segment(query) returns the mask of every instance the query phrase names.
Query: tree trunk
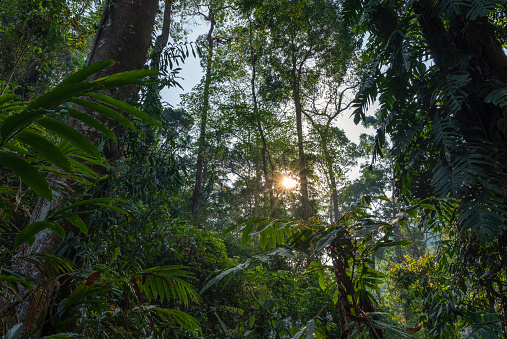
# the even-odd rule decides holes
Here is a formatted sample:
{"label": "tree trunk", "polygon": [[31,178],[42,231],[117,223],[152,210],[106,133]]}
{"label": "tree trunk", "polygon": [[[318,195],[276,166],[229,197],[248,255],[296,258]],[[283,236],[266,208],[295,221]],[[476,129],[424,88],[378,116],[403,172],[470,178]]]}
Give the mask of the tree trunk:
{"label": "tree trunk", "polygon": [[267,151],[267,146],[265,137],[261,122],[258,116],[258,106],[255,83],[256,79],[256,65],[257,59],[253,52],[253,48],[251,47],[252,70],[251,83],[251,89],[253,105],[253,109],[256,120],[257,127],[261,138],[262,147],[261,152],[262,169],[265,183],[265,191],[267,191],[269,195],[270,211],[270,217],[274,216],[273,215],[274,207],[275,203],[272,180],[268,172],[267,165],[267,159],[266,155]]}
{"label": "tree trunk", "polygon": [[203,176],[204,152],[205,149],[207,121],[209,109],[209,97],[210,95],[209,90],[211,82],[212,64],[214,42],[213,39],[213,32],[216,24],[213,11],[210,7],[209,14],[210,28],[207,35],[208,49],[206,69],[203,99],[203,103],[201,116],[200,131],[198,142],[198,147],[196,169],[196,174],[194,190],[192,200],[192,213],[194,222],[198,224],[200,219],[199,212],[199,207],[201,196],[201,192]]}
{"label": "tree trunk", "polygon": [[307,221],[310,217],[310,211],[307,176],[306,162],[303,144],[302,115],[302,107],[300,95],[300,73],[296,69],[296,64],[294,60],[292,70],[292,85],[293,97],[295,108],[297,128],[298,147],[300,170],[299,174],[300,180],[300,189],[302,208],[302,218]]}
{"label": "tree trunk", "polygon": [[330,153],[328,147],[326,138],[326,134],[329,132],[327,127],[324,131],[320,132],[322,143],[322,148],[324,152],[324,156],[326,157],[326,164],[328,168],[329,177],[330,181],[330,188],[332,192],[332,196],[331,197],[332,201],[333,215],[334,216],[333,221],[336,222],[338,221],[340,216],[339,211],[338,194],[336,181],[334,172],[333,167],[333,160],[331,156],[329,156]]}
{"label": "tree trunk", "polygon": [[[99,26],[89,58],[88,64],[110,59],[115,60],[115,64],[93,76],[92,80],[120,72],[141,69],[145,64],[158,4],[158,0],[117,0],[113,7],[106,7]],[[25,323],[25,337],[32,334],[41,335],[37,329],[37,317],[45,315],[49,302],[48,298],[53,295],[54,285],[49,284],[26,299],[16,307],[19,322]],[[59,246],[61,239],[47,229],[37,234],[34,244],[30,247],[26,246],[18,253],[17,257],[25,256],[34,253],[50,254]],[[46,220],[45,219],[49,211],[61,204],[61,200],[56,193],[52,203],[40,198],[32,214],[31,222]],[[102,134],[98,131],[77,120],[70,120],[69,124],[93,142],[97,143],[102,140]],[[46,274],[35,266],[18,267],[21,273],[39,283],[47,279]],[[119,159],[124,151],[122,145],[110,143],[105,152],[105,157],[113,163]],[[117,91],[120,99],[134,99],[139,89],[133,85]],[[117,138],[121,140],[121,131],[116,127]],[[106,120],[104,116],[97,116],[104,122]],[[20,291],[22,297],[28,291]],[[5,309],[4,304],[0,309]],[[112,127],[110,122],[106,122]],[[42,300],[45,296],[46,300]]]}
{"label": "tree trunk", "polygon": [[165,7],[164,5],[164,10],[163,25],[160,33],[157,37],[155,41],[154,48],[152,53],[152,57],[151,68],[154,69],[160,69],[160,60],[163,49],[168,43],[171,23],[172,8],[173,0],[166,0]]}

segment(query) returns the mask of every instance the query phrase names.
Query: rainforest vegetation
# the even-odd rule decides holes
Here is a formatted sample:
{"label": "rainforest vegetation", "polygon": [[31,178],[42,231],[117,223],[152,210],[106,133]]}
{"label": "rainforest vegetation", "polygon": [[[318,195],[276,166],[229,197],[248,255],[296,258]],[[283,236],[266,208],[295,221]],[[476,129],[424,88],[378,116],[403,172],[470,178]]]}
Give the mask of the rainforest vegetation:
{"label": "rainforest vegetation", "polygon": [[[460,0],[0,0],[0,322],[2,339],[54,338],[505,338],[507,321],[507,1]],[[198,73],[186,66],[192,60],[200,61],[202,79],[192,88],[183,88],[182,79]],[[173,100],[176,89],[185,91],[180,100]]]}

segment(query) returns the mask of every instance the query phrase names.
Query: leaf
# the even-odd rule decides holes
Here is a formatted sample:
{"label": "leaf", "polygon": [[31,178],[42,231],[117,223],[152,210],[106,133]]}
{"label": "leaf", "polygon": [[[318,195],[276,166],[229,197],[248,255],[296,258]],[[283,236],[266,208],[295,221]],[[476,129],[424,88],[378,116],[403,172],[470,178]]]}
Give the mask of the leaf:
{"label": "leaf", "polygon": [[276,247],[277,241],[277,236],[276,231],[274,227],[269,227],[267,231],[268,233],[268,239],[271,247],[274,248]]}
{"label": "leaf", "polygon": [[169,321],[174,322],[191,333],[192,336],[196,336],[200,333],[202,333],[199,323],[195,318],[185,312],[171,309],[167,309],[159,307],[153,307],[148,310],[155,311],[161,316],[168,318]]}
{"label": "leaf", "polygon": [[[120,203],[127,203],[127,201],[123,199],[113,198],[94,198],[96,199],[81,200],[75,203],[60,209],[57,211],[50,214],[50,218],[55,219],[59,219],[61,214],[62,216],[63,212],[65,212],[77,207],[81,206],[92,205],[104,206],[105,204]],[[120,210],[124,213],[126,213],[126,211],[124,210]]]}
{"label": "leaf", "polygon": [[65,155],[60,149],[50,142],[47,139],[36,133],[28,130],[23,130],[15,137],[22,142],[30,146],[37,152],[44,157],[53,164],[68,172],[72,172],[72,167],[69,161]]}
{"label": "leaf", "polygon": [[18,96],[14,94],[5,94],[0,96],[0,106],[1,106],[10,101],[14,101]]}
{"label": "leaf", "polygon": [[160,75],[160,72],[153,70],[142,69],[140,70],[135,70],[113,74],[109,76],[95,80],[91,84],[99,84],[104,87],[111,88],[119,87],[131,84],[135,84],[142,85],[143,83],[141,79],[151,76],[156,76]]}
{"label": "leaf", "polygon": [[315,252],[318,253],[325,249],[325,248],[335,240],[337,234],[340,233],[344,233],[344,229],[340,229],[338,230],[334,230],[330,232],[325,236],[321,239],[319,240],[315,246]]}
{"label": "leaf", "polygon": [[115,63],[113,60],[105,60],[100,62],[96,62],[76,72],[64,79],[60,84],[60,86],[69,85],[73,83],[77,83],[85,80],[92,75],[108,67],[109,67]]}
{"label": "leaf", "polygon": [[80,230],[83,234],[88,235],[88,229],[86,225],[80,217],[76,214],[72,214],[72,215],[67,216],[64,218]]}
{"label": "leaf", "polygon": [[437,209],[434,205],[428,204],[421,204],[420,207],[425,209],[429,209],[435,211],[437,211]]}
{"label": "leaf", "polygon": [[275,231],[277,236],[277,240],[278,244],[283,245],[285,242],[284,232],[282,228],[281,230]]}
{"label": "leaf", "polygon": [[228,329],[226,325],[218,315],[215,311],[214,314],[218,320],[225,334],[227,334]]}
{"label": "leaf", "polygon": [[53,108],[73,98],[86,94],[86,93],[98,88],[100,86],[85,82],[81,82],[79,83],[68,84],[63,86],[59,85],[54,88],[49,92],[39,97],[28,105],[26,110],[49,109]]}
{"label": "leaf", "polygon": [[44,221],[38,221],[30,224],[23,229],[16,237],[14,241],[14,248],[17,249],[20,245],[24,243],[28,243],[29,245],[33,244],[35,240],[35,236],[40,232],[48,228],[52,231],[58,236],[63,239],[65,237],[65,233],[62,227],[58,224],[54,222]]}
{"label": "leaf", "polygon": [[3,139],[3,144],[7,141],[15,134],[20,130],[26,127],[33,122],[48,113],[53,112],[44,109],[32,110],[27,109],[19,113],[14,114],[10,116],[3,121],[0,133]]}
{"label": "leaf", "polygon": [[72,102],[89,109],[101,114],[111,119],[116,121],[122,125],[129,128],[133,131],[136,131],[135,125],[130,121],[122,114],[117,112],[112,109],[98,103],[83,99],[74,98],[70,101]]}
{"label": "leaf", "polygon": [[92,274],[85,280],[84,285],[87,287],[91,286],[101,275],[101,274],[102,273],[97,271]]}
{"label": "leaf", "polygon": [[112,139],[116,142],[117,141],[116,136],[113,131],[99,120],[92,116],[81,111],[69,108],[66,108],[60,112],[67,112],[68,115],[85,123],[92,127],[101,132],[106,136]]}
{"label": "leaf", "polygon": [[50,201],[51,201],[52,197],[52,192],[50,188],[49,184],[45,178],[32,166],[28,163],[22,159],[12,154],[4,152],[0,152],[0,162],[2,166],[6,167],[11,170],[14,174],[21,178],[23,182],[34,190],[36,194]]}
{"label": "leaf", "polygon": [[75,129],[57,120],[48,118],[43,118],[38,120],[38,124],[52,131],[59,136],[64,139],[70,142],[75,146],[81,149],[92,156],[97,158],[101,158],[101,154],[93,143]]}
{"label": "leaf", "polygon": [[40,339],[61,339],[74,338],[79,338],[80,336],[80,334],[69,332],[67,333],[60,333],[43,337]]}
{"label": "leaf", "polygon": [[253,231],[253,223],[250,223],[244,230],[241,237],[241,248],[243,248],[247,245],[250,240],[252,231]]}
{"label": "leaf", "polygon": [[7,333],[1,337],[3,338],[1,339],[18,339],[22,338],[24,331],[24,325],[23,323],[19,323],[14,325],[7,331]]}
{"label": "leaf", "polygon": [[162,129],[162,127],[157,121],[146,113],[135,107],[123,101],[118,100],[108,96],[96,93],[90,93],[89,96],[97,99],[112,106],[131,114],[136,117],[152,124]]}

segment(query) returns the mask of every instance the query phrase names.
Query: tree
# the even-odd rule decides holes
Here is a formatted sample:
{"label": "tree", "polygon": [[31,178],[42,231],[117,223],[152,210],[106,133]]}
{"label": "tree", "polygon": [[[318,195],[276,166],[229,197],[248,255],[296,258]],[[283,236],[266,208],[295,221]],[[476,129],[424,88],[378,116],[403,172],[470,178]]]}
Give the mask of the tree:
{"label": "tree", "polygon": [[[115,64],[91,77],[91,81],[110,75],[127,71],[141,69],[145,64],[158,5],[158,1],[152,0],[147,2],[143,1],[121,2],[106,5],[98,29],[88,60],[88,64],[111,59],[116,60]],[[33,245],[22,249],[23,256],[31,253],[52,254],[62,240],[48,228],[38,233]],[[45,220],[49,212],[61,203],[61,196],[59,195],[50,201],[41,198],[32,213],[30,221],[32,223]],[[103,133],[98,129],[90,128],[79,119],[71,119],[68,124],[93,143],[98,144],[103,140]],[[108,146],[104,148],[105,158],[114,164],[121,156],[123,152],[123,145],[111,142]],[[138,86],[128,86],[116,92],[118,99],[134,99],[138,90]],[[21,322],[28,322],[32,302],[28,301],[20,304],[18,311],[18,315]],[[109,120],[106,115],[98,117],[101,122],[109,125],[120,139],[123,134],[122,127],[117,121]],[[22,273],[40,280],[45,276],[36,267],[24,268]],[[107,109],[100,105],[82,100],[74,100],[89,109],[93,109],[103,112]],[[27,331],[31,332],[35,325],[35,321],[26,325]],[[67,231],[73,229],[72,223],[65,225]],[[60,181],[54,190],[58,190],[58,186],[64,185],[64,181]],[[40,310],[37,314],[44,313]],[[52,295],[50,290],[48,295]]]}
{"label": "tree", "polygon": [[202,199],[202,184],[204,176],[205,161],[204,154],[206,147],[206,132],[208,121],[208,115],[210,111],[210,87],[212,80],[213,71],[214,51],[218,39],[213,35],[218,21],[224,20],[227,10],[231,7],[224,1],[207,1],[204,3],[192,3],[187,4],[187,15],[197,15],[203,18],[210,25],[206,38],[206,44],[203,48],[204,52],[203,59],[205,71],[205,75],[203,80],[204,84],[202,96],[202,103],[200,109],[200,121],[195,178],[192,200],[192,214],[195,222],[198,224],[200,218],[199,213],[200,203]]}
{"label": "tree", "polygon": [[[452,254],[453,260],[449,265],[456,274],[492,297],[489,307],[502,313],[504,330],[506,325],[507,305],[504,298],[507,286],[500,277],[506,274],[505,258],[507,254],[506,218],[507,214],[505,182],[507,171],[506,153],[507,133],[504,116],[507,103],[505,94],[507,75],[505,48],[505,2],[469,1],[460,2],[448,1],[357,2],[345,1],[346,13],[362,32],[370,31],[367,53],[370,63],[356,100],[356,121],[365,116],[365,109],[375,99],[379,99],[383,121],[377,132],[377,154],[381,154],[381,148],[388,132],[394,142],[392,152],[396,160],[395,170],[398,188],[407,195],[422,199],[434,196],[455,203],[447,212],[457,216],[444,226],[453,230],[453,245],[446,246],[445,251]],[[482,272],[484,263],[477,265],[477,256],[486,258],[489,275],[477,281],[471,272]],[[456,293],[468,293],[466,288],[456,287]]]}
{"label": "tree", "polygon": [[307,220],[310,216],[310,204],[308,190],[307,160],[304,152],[303,113],[304,107],[308,100],[307,93],[318,81],[324,72],[325,64],[333,64],[329,68],[334,68],[336,77],[344,76],[346,67],[355,48],[352,36],[342,24],[338,5],[330,1],[279,1],[275,3],[258,1],[244,3],[244,9],[256,8],[257,24],[266,26],[270,32],[270,62],[273,68],[281,77],[291,97],[296,123],[297,144],[299,156],[299,172],[302,212],[302,217]]}

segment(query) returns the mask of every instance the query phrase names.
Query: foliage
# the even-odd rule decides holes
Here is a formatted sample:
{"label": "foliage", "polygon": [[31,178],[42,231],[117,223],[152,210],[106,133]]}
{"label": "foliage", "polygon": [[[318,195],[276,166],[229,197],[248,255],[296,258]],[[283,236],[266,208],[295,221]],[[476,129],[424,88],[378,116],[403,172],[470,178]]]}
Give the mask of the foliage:
{"label": "foliage", "polygon": [[[323,252],[331,259],[332,267],[313,261],[308,267],[308,271],[317,273],[320,286],[323,290],[333,289],[332,301],[341,312],[340,319],[341,332],[347,334],[353,320],[356,324],[355,333],[363,333],[369,330],[375,337],[380,329],[373,319],[368,318],[367,313],[374,312],[372,290],[377,290],[385,275],[381,272],[371,267],[371,256],[378,248],[405,245],[409,244],[404,241],[392,241],[393,230],[392,226],[367,213],[368,205],[372,198],[365,198],[361,203],[341,216],[339,221],[330,225],[323,224],[321,220],[316,218],[307,222],[261,218],[254,218],[248,221],[241,232],[241,243],[244,247],[254,236],[258,236],[260,247],[264,248],[268,245],[274,249],[266,254],[253,257],[244,263],[222,272],[208,282],[206,288],[217,283],[230,273],[241,273],[252,266],[256,261],[265,262],[273,255],[282,255],[290,258],[294,258],[289,249],[281,246],[289,246],[298,250],[307,251],[311,249],[311,253],[316,254]],[[315,319],[305,320],[310,322],[306,326],[314,326]],[[232,231],[237,227],[231,227],[227,231]],[[308,329],[303,329],[301,335]]]}
{"label": "foliage", "polygon": [[2,95],[8,87],[24,100],[28,100],[42,93],[65,77],[78,70],[84,63],[86,50],[95,30],[94,25],[101,8],[98,2],[93,0],[81,1],[64,1],[60,0],[40,1],[20,1],[16,0],[0,3],[0,48],[2,52],[0,56],[0,89]]}
{"label": "foliage", "polygon": [[[482,279],[468,279],[472,290],[481,291],[505,276],[505,266],[501,258],[505,257],[506,204],[505,185],[506,164],[504,160],[505,134],[503,123],[506,102],[503,94],[507,81],[506,73],[502,71],[507,60],[503,43],[496,33],[503,24],[494,18],[503,13],[505,2],[469,1],[404,1],[400,2],[384,1],[344,1],[344,8],[347,16],[360,32],[370,32],[364,57],[369,66],[364,71],[362,83],[354,103],[356,122],[365,117],[366,109],[378,98],[381,122],[377,129],[376,153],[380,155],[388,133],[393,143],[391,153],[395,160],[395,174],[397,190],[406,196],[422,199],[427,197],[452,198],[456,204],[448,211],[437,229],[453,232],[449,240],[457,245],[444,247],[451,251],[448,258],[455,263],[449,265],[457,279],[483,269],[476,259],[483,256],[491,267],[496,267],[492,274]],[[500,297],[507,287],[499,283],[496,312],[506,313]],[[434,335],[444,336],[450,333],[443,331]],[[491,254],[490,247],[494,247],[499,251]],[[451,298],[451,293],[441,298]],[[497,61],[487,63],[485,59]],[[470,293],[464,289],[459,293]]]}
{"label": "foliage", "polygon": [[[101,332],[107,329],[130,337],[132,329],[118,329],[111,325],[125,316],[126,324],[149,322],[153,333],[160,330],[158,325],[164,326],[164,319],[176,324],[194,334],[200,330],[197,320],[183,312],[147,304],[145,300],[158,300],[168,303],[178,299],[188,308],[190,299],[197,300],[198,296],[188,281],[192,276],[184,266],[169,266],[155,267],[137,271],[123,270],[117,272],[111,268],[119,253],[118,249],[106,266],[91,266],[77,269],[64,255],[79,244],[79,240],[68,233],[59,255],[35,253],[14,256],[15,251],[25,242],[31,245],[40,231],[48,228],[64,239],[65,231],[56,221],[64,218],[87,236],[88,227],[79,214],[91,213],[82,206],[108,207],[123,212],[125,211],[111,205],[126,200],[107,198],[94,198],[60,206],[42,221],[32,222],[18,233],[14,240],[13,248],[3,247],[1,286],[7,304],[2,306],[3,316],[10,316],[15,310],[20,298],[41,294],[47,286],[66,286],[61,292],[65,296],[59,304],[54,304],[49,314],[38,319],[38,330],[50,322],[53,331],[57,332],[72,323],[91,337],[101,336]],[[88,77],[114,63],[105,61],[85,68],[64,79],[61,84],[30,102],[17,101],[17,96],[9,93],[0,97],[2,114],[1,145],[4,150],[1,154],[4,178],[18,179],[21,184],[18,190],[7,185],[2,187],[3,202],[2,217],[5,232],[23,197],[32,195],[30,188],[36,195],[50,200],[63,194],[65,189],[72,193],[80,185],[93,185],[101,176],[95,168],[108,166],[96,146],[75,129],[56,119],[68,116],[78,119],[116,140],[116,136],[107,125],[96,118],[98,112],[134,130],[134,124],[119,113],[104,104],[157,125],[156,121],[144,112],[126,103],[97,92],[122,86],[142,83],[142,79],[157,72],[145,70],[116,74],[90,82],[85,81]],[[42,268],[47,277],[37,284],[16,271],[15,267],[28,264]],[[70,102],[92,109],[83,113],[72,107]],[[15,325],[6,335],[17,336],[22,327]],[[56,185],[50,188],[49,177]],[[36,310],[37,301],[30,306]],[[138,314],[138,316],[129,318],[129,314]],[[84,95],[96,100],[83,99]],[[95,322],[96,328],[87,327]]]}

